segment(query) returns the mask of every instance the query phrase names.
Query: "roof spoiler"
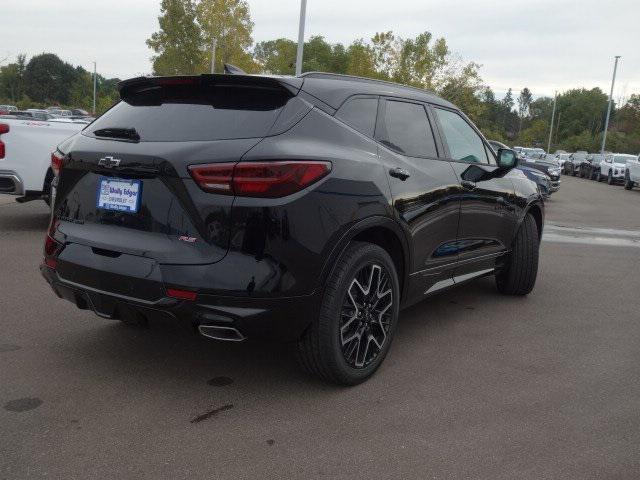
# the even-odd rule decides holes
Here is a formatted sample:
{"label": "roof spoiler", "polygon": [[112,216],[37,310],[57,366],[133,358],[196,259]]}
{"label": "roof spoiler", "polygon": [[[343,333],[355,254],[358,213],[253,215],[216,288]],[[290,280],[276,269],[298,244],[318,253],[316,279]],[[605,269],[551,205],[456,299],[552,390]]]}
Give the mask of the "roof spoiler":
{"label": "roof spoiler", "polygon": [[118,83],[118,89],[121,99],[126,101],[141,93],[165,86],[190,86],[195,87],[221,85],[238,85],[272,87],[281,87],[292,95],[296,95],[300,90],[304,81],[303,78],[238,74],[208,74],[188,76],[167,76],[157,77],[149,76],[132,78]]}

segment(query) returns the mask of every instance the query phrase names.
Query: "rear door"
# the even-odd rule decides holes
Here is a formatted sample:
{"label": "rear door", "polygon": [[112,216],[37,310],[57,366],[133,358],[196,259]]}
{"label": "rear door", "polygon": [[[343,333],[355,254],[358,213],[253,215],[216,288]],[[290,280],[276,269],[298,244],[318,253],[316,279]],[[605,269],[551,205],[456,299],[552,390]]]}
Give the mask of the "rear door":
{"label": "rear door", "polygon": [[379,156],[389,174],[394,213],[411,238],[412,258],[409,298],[415,300],[425,294],[451,284],[451,276],[457,258],[455,245],[459,214],[459,202],[456,198],[457,178],[450,164],[439,157],[442,147],[438,144],[427,112],[426,105],[394,98],[386,98],[381,101],[376,130],[376,137],[380,144]]}
{"label": "rear door", "polygon": [[226,162],[232,165],[266,136],[275,134],[311,108],[296,101],[295,94],[272,79],[228,76],[169,78],[125,86],[121,93],[124,99],[72,140],[60,146],[66,158],[58,186],[54,215],[54,225],[67,242],[84,245],[107,251],[151,258],[161,263],[188,264],[214,263],[224,257],[228,248],[233,195],[207,193],[199,187],[189,173],[189,165]]}
{"label": "rear door", "polygon": [[445,154],[456,173],[457,179],[456,189],[461,202],[460,221],[457,235],[458,243],[458,266],[455,274],[456,278],[470,278],[488,273],[493,269],[496,259],[510,247],[516,225],[515,190],[512,180],[507,176],[499,174],[494,154],[474,127],[459,112],[439,107],[432,107],[444,144]]}

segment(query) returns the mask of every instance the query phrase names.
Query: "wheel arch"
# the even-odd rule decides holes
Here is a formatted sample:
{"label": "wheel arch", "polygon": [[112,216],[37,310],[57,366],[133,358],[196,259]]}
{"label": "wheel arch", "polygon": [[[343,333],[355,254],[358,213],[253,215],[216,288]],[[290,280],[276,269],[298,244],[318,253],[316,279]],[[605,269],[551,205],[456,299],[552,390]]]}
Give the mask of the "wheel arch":
{"label": "wheel arch", "polygon": [[324,285],[326,280],[333,270],[335,264],[350,243],[354,241],[361,241],[376,244],[389,253],[398,272],[398,279],[400,284],[401,298],[405,298],[405,294],[408,282],[408,276],[410,272],[411,258],[409,244],[405,234],[400,225],[389,217],[379,216],[373,216],[362,219],[350,227],[340,238],[324,262],[320,278],[320,286]]}
{"label": "wheel arch", "polygon": [[533,217],[535,221],[537,226],[539,239],[541,239],[543,231],[544,225],[544,208],[539,202],[535,201],[529,204],[525,210],[521,220],[520,221],[520,226],[528,213]]}

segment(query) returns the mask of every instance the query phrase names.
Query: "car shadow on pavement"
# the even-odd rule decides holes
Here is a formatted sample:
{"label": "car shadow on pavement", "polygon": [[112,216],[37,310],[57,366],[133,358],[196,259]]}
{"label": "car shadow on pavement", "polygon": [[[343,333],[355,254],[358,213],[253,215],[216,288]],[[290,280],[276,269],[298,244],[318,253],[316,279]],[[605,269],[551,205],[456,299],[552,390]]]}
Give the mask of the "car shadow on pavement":
{"label": "car shadow on pavement", "polygon": [[[262,396],[284,395],[300,390],[331,393],[341,388],[323,382],[303,372],[296,363],[292,344],[250,340],[240,343],[229,343],[213,341],[200,336],[191,326],[164,319],[152,319],[148,328],[131,327],[120,323],[96,318],[86,311],[86,321],[94,321],[98,324],[68,337],[65,348],[69,350],[74,364],[82,364],[82,369],[76,369],[76,374],[94,376],[118,381],[118,373],[127,372],[127,376],[140,379],[142,384],[154,383],[157,388],[177,382],[187,388],[204,384],[215,385],[220,378],[228,380],[238,392]],[[502,297],[497,294],[491,280],[482,280],[465,288],[462,295],[460,289],[448,292],[416,305],[401,312],[399,329],[390,354],[376,377],[384,376],[387,366],[414,354],[420,354],[426,349],[432,348],[427,342],[432,335],[440,335],[464,316],[467,322],[477,308],[469,303],[494,302]]]}
{"label": "car shadow on pavement", "polygon": [[40,231],[45,232],[48,226],[50,218],[50,213],[26,213],[23,215],[11,215],[3,218],[2,227],[2,231],[7,232],[27,232]]}

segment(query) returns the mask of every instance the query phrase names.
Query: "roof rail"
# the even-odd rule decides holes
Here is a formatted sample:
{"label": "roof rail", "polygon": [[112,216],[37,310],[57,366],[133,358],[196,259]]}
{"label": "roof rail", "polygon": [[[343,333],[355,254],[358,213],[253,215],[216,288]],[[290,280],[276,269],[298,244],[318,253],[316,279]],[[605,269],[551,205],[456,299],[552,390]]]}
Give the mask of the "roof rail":
{"label": "roof rail", "polygon": [[370,83],[387,85],[410,89],[423,93],[427,93],[435,95],[435,93],[429,90],[390,81],[365,77],[334,73],[329,72],[312,71],[301,74],[299,77],[304,78],[313,78],[356,81],[364,83]]}

